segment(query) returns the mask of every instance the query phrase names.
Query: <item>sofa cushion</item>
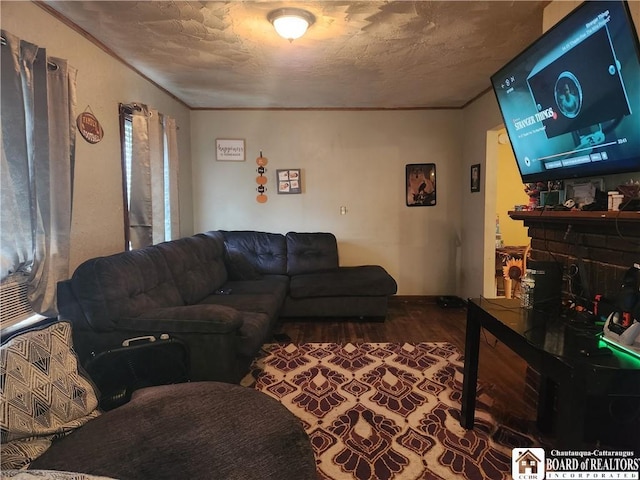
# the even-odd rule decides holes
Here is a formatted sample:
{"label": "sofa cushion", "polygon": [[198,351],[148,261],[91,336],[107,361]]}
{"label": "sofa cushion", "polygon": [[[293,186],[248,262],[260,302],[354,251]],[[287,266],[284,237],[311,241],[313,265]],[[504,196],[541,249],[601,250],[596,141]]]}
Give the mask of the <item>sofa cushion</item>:
{"label": "sofa cushion", "polygon": [[54,439],[66,435],[99,415],[97,396],[92,383],[79,372],[77,358],[72,347],[71,325],[67,322],[57,322],[16,335],[1,346],[0,353],[0,402],[2,410],[0,421],[3,443],[1,470],[23,468],[49,448]]}
{"label": "sofa cushion", "polygon": [[264,313],[270,317],[277,317],[279,311],[282,305],[277,296],[270,294],[238,294],[233,292],[226,294],[213,294],[202,300],[202,304],[207,304],[230,307],[241,312],[253,312]]}
{"label": "sofa cushion", "polygon": [[222,287],[234,294],[270,294],[276,297],[278,304],[283,304],[288,292],[290,278],[286,275],[262,275],[259,280],[243,281],[236,281],[230,280]]}
{"label": "sofa cushion", "polygon": [[337,269],[339,265],[337,243],[335,236],[333,234],[320,232],[314,233],[304,233],[290,232],[286,234],[287,252],[287,273],[290,275],[295,275],[325,271]]}
{"label": "sofa cushion", "polygon": [[151,309],[172,306],[185,305],[165,259],[160,250],[153,246],[137,250],[87,260],[76,269],[71,279],[72,289],[91,327],[97,331],[109,331],[114,329],[116,320],[123,317],[135,317]]}
{"label": "sofa cushion", "polygon": [[295,298],[356,296],[386,296],[395,294],[397,290],[397,285],[394,279],[381,266],[372,265],[368,266],[341,267],[332,271],[293,276],[290,283],[290,297]]}
{"label": "sofa cushion", "polygon": [[257,272],[264,274],[287,274],[287,262],[286,243],[284,235],[280,234],[252,231],[221,231],[225,239],[225,246],[228,252],[241,255],[252,264]]}
{"label": "sofa cushion", "polygon": [[222,236],[216,237],[210,235],[198,234],[193,236],[162,243],[156,246],[162,253],[172,274],[177,287],[184,302],[189,305],[195,304],[221,286],[227,279],[227,272],[224,259],[224,242]]}
{"label": "sofa cushion", "polygon": [[123,323],[127,323],[130,328],[138,331],[155,332],[196,333],[206,334],[215,333],[228,333],[237,330],[240,325],[240,313],[235,309],[220,305],[201,304],[176,307],[168,307],[150,310],[132,319],[123,319]]}
{"label": "sofa cushion", "polygon": [[228,273],[228,278],[231,280],[238,280],[242,281],[247,280],[258,280],[262,278],[262,275],[250,261],[246,258],[244,254],[236,250],[231,250],[226,252],[225,257],[225,262]]}

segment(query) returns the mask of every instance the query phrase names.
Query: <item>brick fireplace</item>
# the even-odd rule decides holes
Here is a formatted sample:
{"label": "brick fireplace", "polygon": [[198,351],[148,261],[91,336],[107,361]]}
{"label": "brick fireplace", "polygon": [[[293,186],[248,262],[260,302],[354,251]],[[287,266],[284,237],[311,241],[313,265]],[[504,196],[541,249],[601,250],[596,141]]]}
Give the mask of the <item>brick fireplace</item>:
{"label": "brick fireplace", "polygon": [[510,212],[510,217],[516,220],[522,220],[528,229],[528,234],[531,239],[531,258],[544,261],[555,261],[563,266],[566,280],[563,284],[563,294],[568,294],[569,276],[574,284],[580,281],[579,268],[583,268],[590,292],[614,298],[619,290],[625,272],[636,263],[640,263],[640,212],[560,212],[547,210],[527,212]]}

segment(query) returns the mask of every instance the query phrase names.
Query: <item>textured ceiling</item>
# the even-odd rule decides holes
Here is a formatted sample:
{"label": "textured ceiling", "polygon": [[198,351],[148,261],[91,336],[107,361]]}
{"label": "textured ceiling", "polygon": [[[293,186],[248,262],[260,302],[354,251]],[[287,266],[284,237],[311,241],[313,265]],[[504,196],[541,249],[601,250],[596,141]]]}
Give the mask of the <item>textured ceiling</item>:
{"label": "textured ceiling", "polygon": [[[334,1],[289,2],[253,1],[171,1],[46,1],[43,6],[85,31],[138,71],[192,108],[430,108],[463,106],[490,87],[489,76],[541,35],[542,11],[548,1]],[[278,36],[266,18],[269,11],[286,6],[304,8],[315,15],[316,20],[304,37],[291,43]]]}

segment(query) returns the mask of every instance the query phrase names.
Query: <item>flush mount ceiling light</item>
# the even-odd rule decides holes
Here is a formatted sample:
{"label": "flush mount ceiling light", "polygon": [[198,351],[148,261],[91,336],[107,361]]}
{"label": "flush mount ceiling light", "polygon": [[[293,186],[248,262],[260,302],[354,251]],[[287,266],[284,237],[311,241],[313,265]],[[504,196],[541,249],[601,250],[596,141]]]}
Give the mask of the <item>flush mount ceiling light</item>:
{"label": "flush mount ceiling light", "polygon": [[315,22],[315,17],[308,11],[296,8],[282,8],[273,11],[268,14],[267,18],[273,25],[277,33],[282,37],[289,40],[290,42],[301,37],[306,32],[307,28]]}

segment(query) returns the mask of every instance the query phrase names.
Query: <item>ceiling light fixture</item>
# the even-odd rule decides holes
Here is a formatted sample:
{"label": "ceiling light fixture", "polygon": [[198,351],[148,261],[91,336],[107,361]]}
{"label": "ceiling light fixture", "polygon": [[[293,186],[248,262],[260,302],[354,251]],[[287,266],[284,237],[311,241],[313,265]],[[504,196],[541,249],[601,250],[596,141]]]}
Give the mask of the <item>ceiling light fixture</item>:
{"label": "ceiling light fixture", "polygon": [[272,11],[268,14],[267,18],[273,25],[277,33],[282,37],[290,41],[290,42],[303,36],[309,26],[315,22],[315,17],[308,11],[296,8],[283,8]]}

